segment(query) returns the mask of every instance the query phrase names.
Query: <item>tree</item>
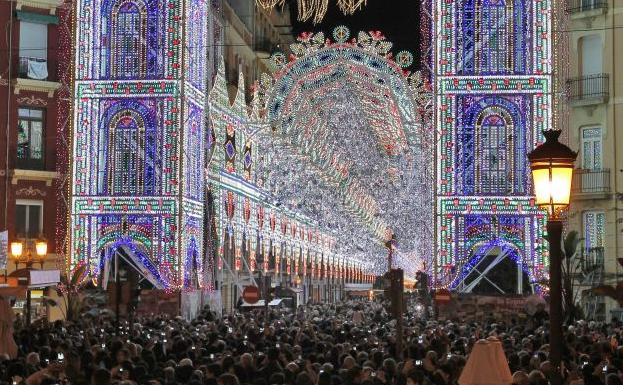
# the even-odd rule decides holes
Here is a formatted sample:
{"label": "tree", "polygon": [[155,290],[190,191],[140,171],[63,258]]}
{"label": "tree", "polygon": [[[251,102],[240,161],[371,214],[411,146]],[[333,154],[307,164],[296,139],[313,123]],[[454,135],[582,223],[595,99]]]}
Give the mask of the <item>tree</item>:
{"label": "tree", "polygon": [[79,292],[86,282],[88,277],[87,264],[82,263],[78,265],[71,271],[65,274],[61,278],[61,282],[58,286],[57,293],[63,301],[64,309],[64,315],[66,320],[71,321],[75,320],[82,312],[83,308],[83,301],[80,292]]}
{"label": "tree", "polygon": [[583,273],[586,268],[583,253],[578,253],[578,247],[582,240],[578,235],[578,231],[570,231],[565,237],[563,241],[562,270],[563,280],[562,284],[563,298],[563,304],[567,319],[566,321],[570,323],[582,316],[581,309],[577,305],[577,297],[579,293],[576,289],[576,285],[580,282],[576,279],[580,273]]}

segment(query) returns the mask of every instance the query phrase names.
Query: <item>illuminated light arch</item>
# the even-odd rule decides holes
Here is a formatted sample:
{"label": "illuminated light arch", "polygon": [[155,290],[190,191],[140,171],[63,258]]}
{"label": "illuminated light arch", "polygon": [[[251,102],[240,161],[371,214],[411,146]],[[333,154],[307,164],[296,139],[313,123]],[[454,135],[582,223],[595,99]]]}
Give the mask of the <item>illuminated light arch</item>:
{"label": "illuminated light arch", "polygon": [[[272,128],[270,135],[264,133],[265,126],[259,126],[253,134],[265,138],[277,134],[280,145],[292,151],[278,153],[280,160],[272,163],[271,181],[277,196],[287,204],[300,208],[330,228],[339,221],[334,231],[345,254],[356,255],[373,264],[376,274],[386,269],[384,242],[392,233],[398,233],[400,252],[396,257],[397,263],[410,274],[431,263],[433,231],[433,155],[432,132],[421,117],[431,96],[417,74],[410,74],[401,67],[411,63],[410,54],[399,53],[393,61],[390,51],[392,45],[378,32],[360,32],[357,39],[348,40],[349,31],[340,26],[334,34],[337,42],[330,42],[321,34],[303,34],[292,47],[295,57],[287,64],[278,53],[273,58],[277,67],[273,82],[265,92],[266,118]],[[308,191],[300,193],[292,190],[310,188],[317,178],[325,190],[334,190],[334,194],[310,196]],[[352,118],[359,125],[350,133],[350,138],[340,137],[339,131],[344,130]],[[342,206],[334,213],[317,213],[322,204]],[[372,158],[376,160],[375,169],[362,170]],[[337,216],[344,216],[351,219],[333,221]],[[341,123],[330,120],[337,115]],[[355,136],[366,139],[355,140]]]}
{"label": "illuminated light arch", "polygon": [[104,267],[117,252],[121,252],[130,259],[135,262],[135,266],[141,270],[143,275],[157,288],[162,289],[171,287],[175,285],[165,271],[161,269],[155,264],[150,256],[150,250],[149,246],[141,242],[139,237],[135,237],[136,234],[130,231],[124,236],[119,237],[117,236],[110,240],[102,239],[97,249],[97,253],[98,257],[94,264],[91,265],[90,271],[91,277],[99,277],[104,270]]}
{"label": "illuminated light arch", "polygon": [[[522,272],[522,281],[523,279],[523,273],[527,275],[529,282],[534,283],[533,270],[526,265],[522,255],[522,247],[506,240],[495,239],[475,243],[470,248],[470,258],[465,265],[463,265],[460,272],[452,279],[451,288],[463,292],[471,292],[482,278],[487,279],[486,276],[491,269],[500,263],[503,259],[508,258],[514,262]],[[494,261],[481,270],[474,270],[495,248],[497,253]],[[473,272],[479,275],[467,285],[465,281]],[[503,292],[499,294],[517,294],[515,293],[505,293]],[[495,287],[499,290],[499,287]]]}

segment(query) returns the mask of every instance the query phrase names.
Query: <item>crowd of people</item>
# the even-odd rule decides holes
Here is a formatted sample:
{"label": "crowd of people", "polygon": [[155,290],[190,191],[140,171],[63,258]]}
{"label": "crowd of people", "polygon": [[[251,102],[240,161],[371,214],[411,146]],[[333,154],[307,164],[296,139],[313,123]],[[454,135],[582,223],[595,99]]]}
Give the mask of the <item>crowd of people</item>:
{"label": "crowd of people", "polygon": [[[310,304],[293,311],[263,309],[248,313],[234,313],[220,317],[206,309],[193,321],[155,315],[117,324],[113,317],[85,315],[75,322],[57,322],[16,328],[14,333],[18,351],[17,357],[0,356],[0,384],[22,385],[110,385],[356,385],[456,385],[474,344],[480,339],[493,336],[501,341],[515,385],[546,385],[553,374],[548,359],[547,320],[471,322],[425,320],[420,305],[408,304],[404,317],[403,352],[396,351],[396,322],[388,312],[387,304],[378,301],[350,300],[334,304]],[[565,327],[563,378],[567,385],[622,385],[623,361],[623,330],[618,322],[602,323],[580,321]]]}

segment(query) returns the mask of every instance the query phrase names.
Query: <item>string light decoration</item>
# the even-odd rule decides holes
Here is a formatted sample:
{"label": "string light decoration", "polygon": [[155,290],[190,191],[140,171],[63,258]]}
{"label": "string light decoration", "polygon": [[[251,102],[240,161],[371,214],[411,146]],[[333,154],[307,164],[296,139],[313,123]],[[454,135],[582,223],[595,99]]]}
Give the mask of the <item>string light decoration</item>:
{"label": "string light decoration", "polygon": [[58,46],[59,52],[68,52],[72,54],[58,56],[57,70],[58,80],[61,85],[57,91],[56,153],[56,165],[59,176],[56,184],[58,201],[55,225],[56,233],[56,253],[64,257],[59,259],[59,268],[66,273],[70,272],[69,236],[70,210],[71,166],[70,155],[71,151],[72,109],[71,97],[73,90],[73,59],[74,55],[73,51],[75,18],[74,1],[67,0],[56,10],[59,18],[58,31]]}
{"label": "string light decoration", "polygon": [[431,96],[430,89],[418,73],[409,73],[405,69],[413,60],[411,53],[402,52],[393,57],[390,44],[379,31],[359,32],[354,39],[346,27],[339,26],[332,32],[333,41],[321,34],[303,33],[290,48],[292,55],[289,63],[278,53],[273,56],[274,78],[260,82],[255,93],[261,99],[269,129],[260,125],[251,132],[261,149],[266,161],[258,166],[258,173],[268,175],[264,183],[268,191],[277,198],[279,203],[318,221],[322,228],[330,230],[336,238],[339,252],[360,263],[365,262],[371,266],[370,273],[379,274],[385,270],[383,245],[386,237],[396,232],[401,239],[400,264],[412,274],[423,259],[430,262],[433,248],[433,178],[431,173],[434,147],[430,128],[423,123],[420,115],[430,104]]}
{"label": "string light decoration", "polygon": [[435,124],[437,130],[436,211],[437,245],[434,262],[430,267],[435,286],[460,289],[473,266],[493,247],[512,250],[511,256],[527,274],[532,284],[547,278],[546,216],[534,205],[526,153],[543,140],[541,132],[551,128],[553,119],[551,22],[552,0],[534,0],[528,3],[518,0],[465,0],[450,2],[436,0],[431,2],[425,14],[430,14],[431,32],[425,35],[434,48],[430,59],[432,66],[431,77],[437,94]]}
{"label": "string light decoration", "polygon": [[[298,18],[299,21],[306,21],[311,19],[315,25],[323,21],[329,6],[329,0],[297,0]],[[336,0],[336,5],[344,15],[352,15],[367,4],[367,0]],[[282,6],[285,4],[285,0],[256,0],[257,5],[264,9],[271,9],[278,6]]]}
{"label": "string light decoration", "polygon": [[70,266],[87,263],[92,277],[96,280],[103,261],[117,250],[134,260],[157,288],[195,290],[209,283],[203,276],[211,262],[204,259],[204,201],[205,181],[201,174],[210,137],[205,132],[206,101],[208,90],[205,83],[208,53],[206,48],[214,46],[206,32],[211,5],[204,0],[172,0],[165,3],[155,0],[78,0],[76,7],[74,94],[71,158],[72,171],[70,221]]}

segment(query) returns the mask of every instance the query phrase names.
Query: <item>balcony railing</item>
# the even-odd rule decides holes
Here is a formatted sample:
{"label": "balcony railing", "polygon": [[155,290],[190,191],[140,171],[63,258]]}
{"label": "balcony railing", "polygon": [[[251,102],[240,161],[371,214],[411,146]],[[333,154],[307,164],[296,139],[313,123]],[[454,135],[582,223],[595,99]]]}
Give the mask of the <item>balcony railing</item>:
{"label": "balcony railing", "polygon": [[610,184],[610,169],[576,169],[574,172],[572,186],[572,193],[581,194],[604,193],[608,193],[611,191]]}
{"label": "balcony railing", "polygon": [[29,79],[47,81],[55,81],[56,78],[55,73],[55,69],[50,60],[32,57],[19,57],[18,77]]}
{"label": "balcony railing", "polygon": [[594,74],[567,79],[567,94],[570,102],[589,102],[593,101],[598,103],[602,103],[608,100],[609,92],[609,75],[603,73],[599,74]]}
{"label": "balcony railing", "polygon": [[43,158],[38,159],[32,158],[22,158],[18,157],[16,160],[15,168],[25,170],[45,170],[45,164]]}
{"label": "balcony railing", "polygon": [[596,10],[605,10],[608,8],[608,4],[607,0],[568,0],[567,7],[567,12],[572,13],[576,13],[589,11]]}

